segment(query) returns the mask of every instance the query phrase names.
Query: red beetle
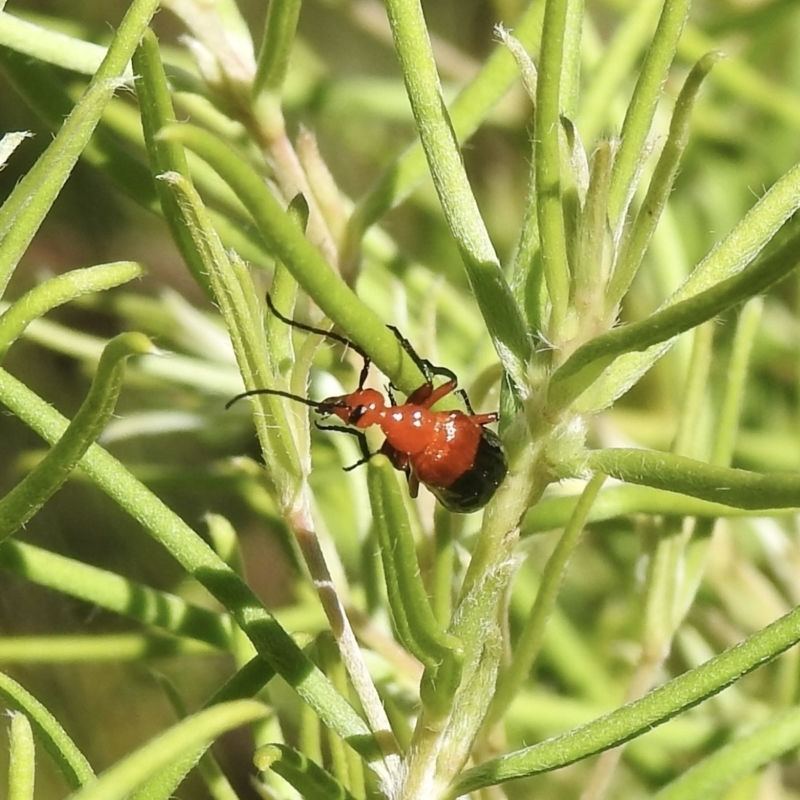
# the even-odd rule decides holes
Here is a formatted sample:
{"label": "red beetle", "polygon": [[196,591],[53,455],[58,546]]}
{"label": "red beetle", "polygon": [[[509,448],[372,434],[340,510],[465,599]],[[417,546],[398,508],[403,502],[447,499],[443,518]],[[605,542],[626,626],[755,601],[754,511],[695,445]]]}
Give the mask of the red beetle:
{"label": "red beetle", "polygon": [[[255,389],[236,396],[227,404],[226,409],[241,398],[261,394],[271,394],[301,402],[325,416],[334,416],[350,427],[317,425],[320,429],[340,431],[355,436],[359,441],[363,458],[345,469],[353,469],[371,458],[364,429],[377,424],[387,438],[378,452],[388,457],[394,467],[406,473],[411,496],[416,497],[419,483],[424,483],[448,510],[458,513],[471,513],[485,506],[505,478],[507,467],[505,452],[497,435],[485,426],[499,419],[498,413],[475,414],[464,391],[457,389],[457,378],[450,369],[435,366],[419,356],[395,327],[389,327],[425,377],[425,382],[409,395],[404,403],[397,404],[390,389],[388,406],[381,392],[364,386],[370,366],[370,358],[362,349],[342,336],[303,324],[279,314],[267,294],[267,303],[273,314],[290,326],[334,339],[358,352],[364,360],[357,389],[352,393],[317,401],[275,389]],[[462,396],[469,414],[458,410],[434,411],[430,407],[453,391]],[[448,379],[436,388],[432,382],[437,374]]]}

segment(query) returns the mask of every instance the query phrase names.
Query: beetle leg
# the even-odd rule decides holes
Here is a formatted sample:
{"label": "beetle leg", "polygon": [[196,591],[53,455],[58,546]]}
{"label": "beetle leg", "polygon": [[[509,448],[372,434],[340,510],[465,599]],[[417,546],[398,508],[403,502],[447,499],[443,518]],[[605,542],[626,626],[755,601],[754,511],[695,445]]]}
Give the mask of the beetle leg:
{"label": "beetle leg", "polygon": [[441,399],[456,390],[456,383],[454,380],[450,380],[433,389],[430,392],[424,400],[418,400],[417,404],[425,408],[429,408]]}
{"label": "beetle leg", "polygon": [[[456,374],[451,370],[445,367],[435,365],[430,361],[419,356],[406,337],[393,324],[388,326],[403,348],[424,375],[426,382],[407,397],[408,404],[419,405],[429,408],[448,394],[455,392],[462,399],[470,417],[476,416],[465,390],[458,388],[458,380]],[[433,383],[434,376],[442,376],[448,380],[438,388],[434,388]]]}
{"label": "beetle leg", "polygon": [[475,425],[483,426],[499,421],[499,412],[489,412],[491,413],[479,414],[471,414],[470,419]]}
{"label": "beetle leg", "polygon": [[357,437],[363,457],[354,464],[344,467],[344,471],[349,471],[369,461],[375,454],[370,452],[366,436],[363,431],[343,426],[329,425],[324,425],[316,423],[317,428],[321,430],[342,432]]}
{"label": "beetle leg", "polygon": [[360,351],[356,351],[363,357],[363,365],[359,375],[358,384],[358,391],[363,390],[368,376],[371,360],[367,355]]}
{"label": "beetle leg", "polygon": [[393,325],[388,326],[400,344],[425,377],[427,383],[431,384],[434,376],[443,376],[457,384],[457,377],[454,372],[445,367],[435,365],[427,359],[423,359],[416,351],[406,337]]}
{"label": "beetle leg", "polygon": [[467,410],[470,417],[474,417],[475,413],[468,396],[464,389],[456,389],[455,394],[459,396],[463,402]]}
{"label": "beetle leg", "polygon": [[395,469],[404,473],[406,477],[409,489],[409,493],[412,498],[416,498],[418,493],[419,481],[414,474],[411,468],[408,455],[397,450],[385,441],[379,452],[390,460]]}

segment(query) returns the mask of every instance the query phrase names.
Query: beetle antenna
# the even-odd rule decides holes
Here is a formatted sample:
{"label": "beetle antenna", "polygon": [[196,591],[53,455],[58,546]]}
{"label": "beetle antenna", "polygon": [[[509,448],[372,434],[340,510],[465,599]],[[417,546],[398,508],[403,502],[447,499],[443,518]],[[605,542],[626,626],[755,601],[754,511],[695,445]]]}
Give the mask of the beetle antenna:
{"label": "beetle antenna", "polygon": [[309,333],[315,334],[332,339],[351,349],[363,358],[364,363],[360,373],[358,385],[359,390],[363,388],[367,378],[371,362],[369,355],[359,346],[351,340],[333,331],[329,331],[302,323],[285,316],[276,308],[269,292],[266,295],[266,302],[269,309],[279,320],[290,326]]}
{"label": "beetle antenna", "polygon": [[368,359],[367,354],[353,341],[333,331],[329,331],[306,324],[285,316],[277,310],[269,292],[266,295],[266,302],[269,309],[278,319],[291,327],[332,339],[351,349],[357,353],[363,358]]}
{"label": "beetle antenna", "polygon": [[232,405],[245,398],[257,395],[270,395],[282,397],[296,401],[308,406],[322,414],[330,413],[331,404],[313,400],[281,390],[262,388],[260,389],[249,390],[235,396],[224,405],[227,411]]}

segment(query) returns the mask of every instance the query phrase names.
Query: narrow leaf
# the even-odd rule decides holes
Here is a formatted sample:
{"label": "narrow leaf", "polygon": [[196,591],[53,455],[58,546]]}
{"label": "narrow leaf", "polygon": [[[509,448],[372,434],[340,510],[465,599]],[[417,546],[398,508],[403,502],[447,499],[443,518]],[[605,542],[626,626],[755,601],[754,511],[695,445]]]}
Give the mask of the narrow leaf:
{"label": "narrow leaf", "polygon": [[100,776],[81,790],[70,795],[70,800],[122,800],[164,770],[170,770],[176,762],[184,764],[187,772],[214,740],[227,731],[267,716],[268,708],[260,702],[249,700],[239,700],[204,710],[183,720],[158,736],[151,739],[144,745],[107,770]]}
{"label": "narrow leaf", "polygon": [[17,184],[7,202],[16,211],[10,214],[0,209],[0,296],[4,291],[13,271],[55,200],[97,125],[104,109],[122,83],[125,69],[138,42],[158,6],[158,0],[134,0],[122,21],[102,63],[83,96],[50,145],[23,179]]}
{"label": "narrow leaf", "polygon": [[719,502],[738,508],[757,510],[792,507],[800,509],[800,472],[775,472],[764,474],[738,469],[712,465],[693,459],[668,453],[637,449],[612,448],[590,452],[586,464],[594,471],[604,473],[623,481],[671,491],[714,502]]}
{"label": "narrow leaf", "polygon": [[28,521],[61,486],[90,446],[97,438],[113,412],[122,384],[125,362],[130,356],[152,352],[151,340],[139,333],[124,333],[111,340],[103,352],[92,385],[84,402],[67,429],[40,464],[0,501],[0,541],[11,535]]}
{"label": "narrow leaf", "polygon": [[0,317],[0,359],[33,320],[45,315],[49,311],[58,306],[84,295],[114,287],[140,276],[143,271],[140,265],[134,262],[115,262],[71,271],[55,277],[29,291],[10,306]]}
{"label": "narrow leaf", "polygon": [[445,658],[458,657],[461,649],[458,640],[441,629],[434,615],[421,578],[414,540],[403,497],[403,490],[399,485],[394,468],[385,456],[375,456],[369,460],[368,483],[375,527],[377,531],[387,588],[390,610],[401,640],[410,652],[428,666],[436,666]]}
{"label": "narrow leaf", "polygon": [[8,759],[8,789],[7,796],[8,800],[34,800],[35,770],[35,752],[32,728],[29,720],[23,713],[12,713],[10,720]]}
{"label": "narrow leaf", "polygon": [[38,740],[42,743],[71,788],[76,789],[94,779],[94,774],[89,763],[57,721],[45,707],[19,684],[5,674],[0,673],[0,694],[9,706],[25,714],[29,721]]}
{"label": "narrow leaf", "polygon": [[272,770],[282,777],[297,790],[300,795],[309,800],[356,800],[353,794],[332,775],[312,760],[296,750],[281,744],[271,744],[259,749],[255,758],[256,767],[261,771]]}
{"label": "narrow leaf", "polygon": [[776,657],[800,641],[800,609],[795,609],[775,622],[703,664],[653,690],[643,697],[572,731],[553,737],[539,744],[487,761],[462,773],[443,797],[452,800],[482,788],[560,768],[633,739],[720,692],[748,673]]}

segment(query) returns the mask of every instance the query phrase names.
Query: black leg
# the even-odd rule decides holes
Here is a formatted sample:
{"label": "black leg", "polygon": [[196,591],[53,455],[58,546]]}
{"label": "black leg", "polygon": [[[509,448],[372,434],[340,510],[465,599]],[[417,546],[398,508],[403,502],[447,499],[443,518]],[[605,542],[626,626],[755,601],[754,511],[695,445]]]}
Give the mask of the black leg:
{"label": "black leg", "polygon": [[475,414],[474,410],[471,405],[470,401],[466,392],[464,389],[457,389],[454,393],[461,398],[465,405],[468,411],[470,416],[474,416]]}
{"label": "black leg", "polygon": [[[269,293],[266,294],[266,302],[269,309],[278,319],[290,326],[306,332],[330,338],[352,349],[365,360],[359,376],[358,389],[363,389],[367,379],[371,361],[369,355],[356,343],[337,333],[305,324],[287,317],[277,310]],[[457,377],[455,373],[446,367],[435,365],[427,359],[421,358],[406,337],[393,324],[388,326],[400,344],[424,376],[427,383],[432,385],[434,376],[441,376],[457,385]],[[463,398],[468,409],[473,413],[468,400],[463,392],[459,392]]]}
{"label": "black leg", "polygon": [[364,432],[360,430],[342,426],[330,425],[324,425],[316,422],[317,429],[328,431],[334,431],[348,434],[357,438],[363,457],[355,463],[344,468],[345,471],[349,471],[367,462],[375,454],[370,452],[366,436]]}
{"label": "black leg", "polygon": [[389,325],[388,327],[393,333],[403,348],[426,378],[426,382],[431,383],[434,376],[442,376],[457,383],[457,377],[454,372],[445,367],[438,366],[433,364],[429,360],[421,358],[403,334],[394,325]]}
{"label": "black leg", "polygon": [[358,386],[359,392],[363,389],[368,376],[371,360],[366,354],[360,351],[356,351],[363,357],[363,365],[359,375]]}

